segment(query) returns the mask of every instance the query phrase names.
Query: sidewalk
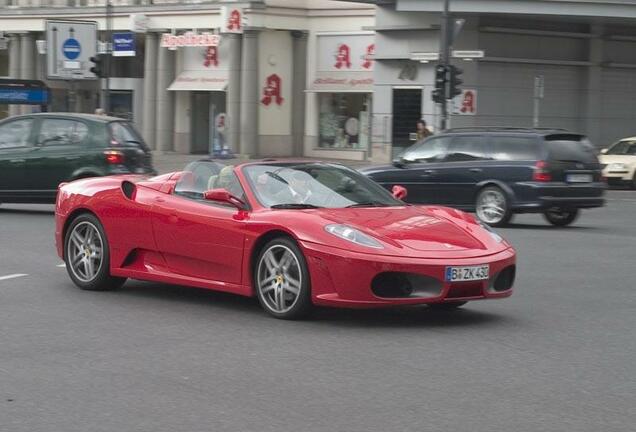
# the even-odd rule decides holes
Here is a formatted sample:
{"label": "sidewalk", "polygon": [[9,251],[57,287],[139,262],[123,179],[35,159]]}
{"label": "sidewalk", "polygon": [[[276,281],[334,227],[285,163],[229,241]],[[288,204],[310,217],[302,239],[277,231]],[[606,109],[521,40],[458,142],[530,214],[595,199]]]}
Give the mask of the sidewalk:
{"label": "sidewalk", "polygon": [[[159,174],[182,170],[189,162],[207,158],[207,155],[195,155],[187,154],[187,155],[169,152],[153,151],[153,163],[155,168]],[[341,160],[332,159],[326,159],[324,161],[344,164],[351,167],[372,165],[370,162],[362,161]],[[224,159],[219,161],[225,164],[232,165],[244,162],[254,162],[260,159]],[[302,159],[300,160],[322,161],[323,159],[305,157],[297,158],[278,158],[282,160],[288,159],[293,160]]]}

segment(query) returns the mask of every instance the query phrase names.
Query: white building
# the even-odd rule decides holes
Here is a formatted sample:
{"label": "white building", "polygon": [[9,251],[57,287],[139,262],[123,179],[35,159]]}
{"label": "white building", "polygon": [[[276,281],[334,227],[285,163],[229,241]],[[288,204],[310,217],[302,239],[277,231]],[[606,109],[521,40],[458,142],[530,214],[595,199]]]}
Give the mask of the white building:
{"label": "white building", "polygon": [[[148,32],[135,34],[136,57],[114,57],[110,82],[112,113],[133,119],[151,147],[161,151],[185,153],[205,153],[213,146],[226,144],[233,153],[252,156],[310,156],[365,160],[370,140],[371,96],[373,80],[373,32],[365,29],[373,27],[375,7],[364,4],[322,0],[198,1],[176,0],[113,0],[112,31],[131,31],[131,15],[146,17]],[[100,30],[106,29],[105,0],[0,0],[0,30],[8,41],[6,48],[0,44],[0,75],[18,79],[45,79],[45,54],[38,54],[36,41],[44,40],[45,19],[71,19],[96,21]],[[47,80],[53,91],[52,111],[70,111],[91,112],[99,106],[100,84],[95,80],[78,82]],[[163,46],[170,43],[193,44],[187,37],[173,38],[189,32],[196,34],[212,33],[220,36],[219,47],[181,47],[174,49]],[[29,106],[0,106],[0,116],[28,112]],[[106,40],[103,31],[99,39]]]}

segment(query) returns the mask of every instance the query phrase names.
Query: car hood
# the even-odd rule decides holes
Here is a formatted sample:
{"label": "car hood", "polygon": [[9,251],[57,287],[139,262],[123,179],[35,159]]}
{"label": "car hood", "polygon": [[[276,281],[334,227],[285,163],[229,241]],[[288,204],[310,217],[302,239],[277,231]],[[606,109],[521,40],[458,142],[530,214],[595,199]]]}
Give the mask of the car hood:
{"label": "car hood", "polygon": [[622,163],[629,164],[636,163],[636,155],[602,155],[599,157],[601,164]]}
{"label": "car hood", "polygon": [[[476,223],[473,216],[455,209],[441,207],[419,206],[410,205],[402,207],[381,207],[346,209],[325,209],[302,211],[302,215],[296,212],[293,222],[290,217],[289,226],[303,227],[297,233],[301,240],[362,252],[378,254],[411,257],[475,257],[497,253],[510,247],[506,242],[497,242],[493,235]],[[330,224],[342,224],[355,228],[380,241],[384,247],[376,250],[354,244],[326,232],[323,227]],[[316,224],[324,229],[315,230]],[[279,222],[286,218],[278,218]]]}

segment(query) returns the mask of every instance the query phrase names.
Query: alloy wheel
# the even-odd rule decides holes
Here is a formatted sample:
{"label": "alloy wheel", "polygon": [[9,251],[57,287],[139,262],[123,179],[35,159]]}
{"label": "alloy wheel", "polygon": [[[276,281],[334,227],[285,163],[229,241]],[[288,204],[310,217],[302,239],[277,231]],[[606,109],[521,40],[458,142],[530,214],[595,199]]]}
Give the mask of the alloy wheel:
{"label": "alloy wheel", "polygon": [[70,269],[75,277],[82,282],[91,282],[96,278],[100,271],[103,264],[103,240],[99,231],[95,225],[87,221],[83,221],[72,228],[67,246],[67,252],[66,256]]}
{"label": "alloy wheel", "polygon": [[496,189],[488,189],[481,193],[479,199],[476,210],[479,219],[488,224],[496,224],[501,222],[506,217],[507,207],[506,199],[502,192]]}
{"label": "alloy wheel", "polygon": [[295,253],[289,247],[279,244],[272,246],[263,253],[260,260],[257,271],[257,288],[263,301],[267,308],[279,314],[285,313],[291,310],[297,302],[300,297],[302,284],[303,283],[300,263]]}

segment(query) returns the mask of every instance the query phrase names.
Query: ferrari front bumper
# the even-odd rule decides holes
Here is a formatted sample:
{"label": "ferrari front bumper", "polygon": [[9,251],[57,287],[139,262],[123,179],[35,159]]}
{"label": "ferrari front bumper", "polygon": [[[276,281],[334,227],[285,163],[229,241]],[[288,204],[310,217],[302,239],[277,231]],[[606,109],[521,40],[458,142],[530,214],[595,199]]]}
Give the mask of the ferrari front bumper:
{"label": "ferrari front bumper", "polygon": [[[505,298],[512,294],[516,260],[516,254],[513,247],[497,253],[474,258],[410,258],[359,253],[308,242],[300,242],[306,256],[311,277],[312,300],[315,305],[354,308],[368,308],[464,301]],[[384,274],[403,276],[409,279],[426,281],[426,289],[403,294],[398,296],[384,295],[380,297],[374,287],[378,277]],[[465,267],[489,265],[489,278],[485,280],[466,282],[446,282],[447,267]],[[504,284],[500,283],[502,275],[508,276]]]}

